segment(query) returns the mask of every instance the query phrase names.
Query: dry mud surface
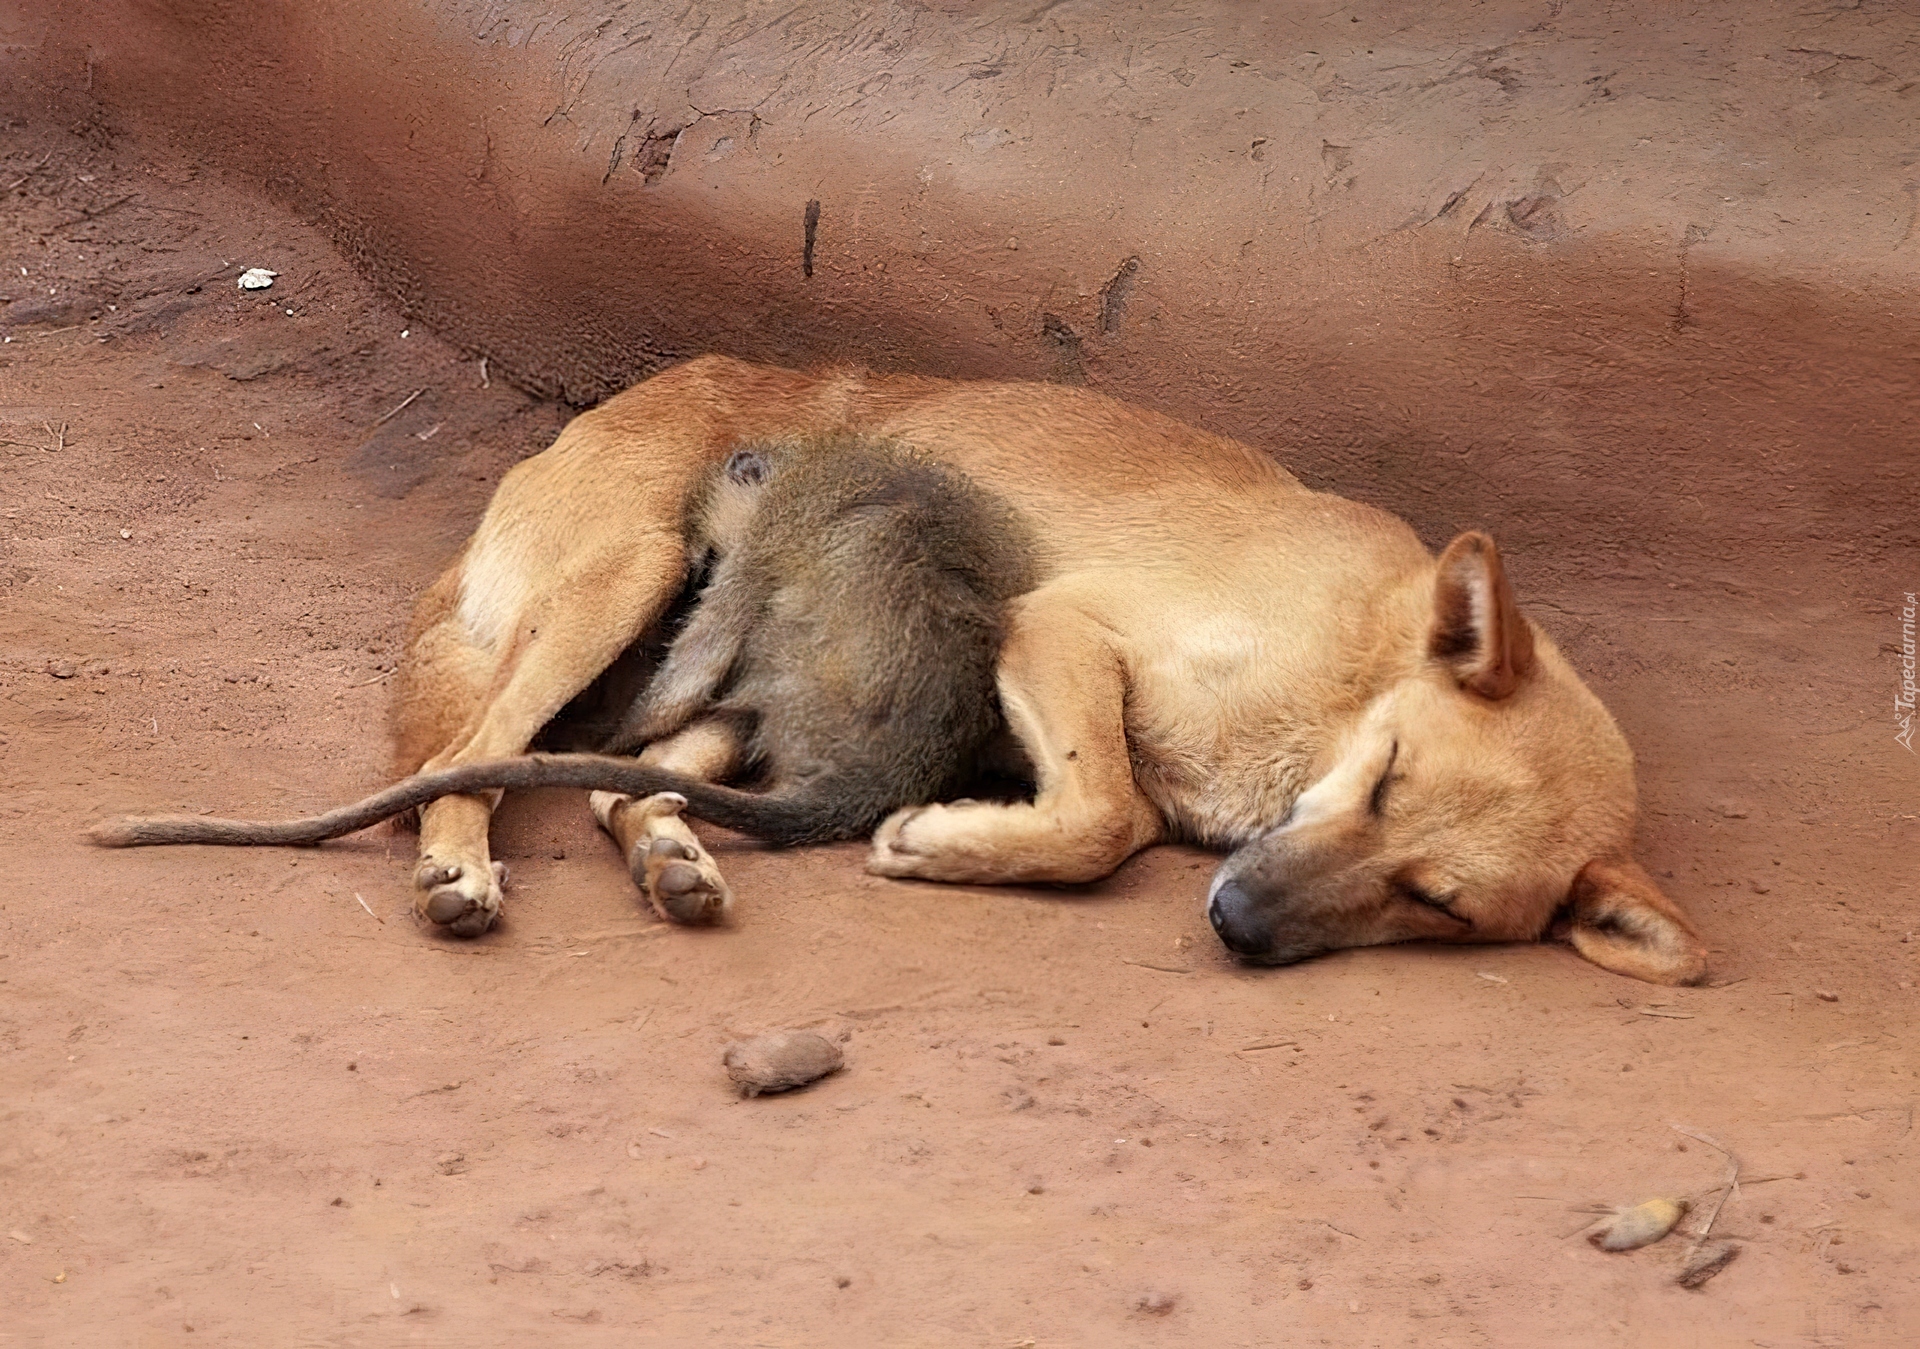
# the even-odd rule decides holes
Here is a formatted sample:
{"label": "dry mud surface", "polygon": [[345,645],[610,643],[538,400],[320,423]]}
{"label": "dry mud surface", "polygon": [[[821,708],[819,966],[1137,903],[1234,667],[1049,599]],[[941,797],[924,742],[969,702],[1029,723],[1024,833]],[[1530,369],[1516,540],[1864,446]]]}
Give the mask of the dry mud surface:
{"label": "dry mud surface", "polygon": [[[1205,926],[1207,854],[1161,847],[1085,891],[971,890],[868,879],[857,846],[778,853],[713,835],[741,903],[731,930],[685,931],[653,922],[575,795],[512,800],[495,833],[514,874],[501,927],[472,944],[437,938],[409,918],[409,838],[376,832],[311,851],[89,851],[78,829],[99,812],[152,807],[279,813],[353,798],[383,780],[386,685],[412,596],[449,560],[505,466],[545,444],[565,412],[518,394],[382,302],[318,233],[231,183],[128,139],[15,123],[0,168],[0,908],[0,1344],[1377,1345],[1898,1345],[1919,1335],[1914,767],[1892,738],[1894,603],[1920,571],[1859,579],[1860,599],[1813,581],[1756,587],[1642,554],[1565,557],[1548,538],[1514,555],[1523,599],[1616,711],[1642,754],[1644,860],[1697,919],[1714,949],[1713,987],[1671,991],[1616,979],[1551,946],[1355,951],[1282,971],[1237,968]],[[1612,1256],[1575,1237],[1586,1205],[1712,1194],[1726,1158],[1675,1124],[1724,1143],[1750,1178],[1714,1226],[1745,1251],[1699,1292],[1674,1285],[1686,1238]],[[779,1026],[815,1028],[843,1043],[847,1068],[800,1094],[741,1100],[720,1063],[729,1040]],[[281,272],[271,291],[242,294],[233,278],[256,264]]]}

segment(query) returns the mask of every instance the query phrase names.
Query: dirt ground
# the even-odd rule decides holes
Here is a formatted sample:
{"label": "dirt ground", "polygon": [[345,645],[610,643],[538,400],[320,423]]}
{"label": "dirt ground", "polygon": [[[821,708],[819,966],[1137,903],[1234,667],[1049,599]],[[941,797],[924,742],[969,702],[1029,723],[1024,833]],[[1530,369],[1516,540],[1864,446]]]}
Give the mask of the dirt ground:
{"label": "dirt ground", "polygon": [[[1212,856],[1161,847],[1083,892],[975,890],[872,880],[853,846],[775,853],[715,836],[741,905],[730,930],[688,932],[653,922],[577,796],[512,800],[495,833],[512,873],[505,921],[477,943],[436,938],[410,919],[410,839],[379,832],[309,851],[90,851],[78,829],[102,811],[148,808],[278,813],[352,798],[383,780],[386,686],[411,600],[457,549],[503,468],[546,443],[567,413],[516,392],[385,304],[321,235],[253,194],[133,141],[15,123],[0,150],[0,818],[0,1344],[1415,1345],[1902,1345],[1920,1335],[1914,764],[1891,737],[1896,602],[1920,572],[1861,579],[1862,600],[1818,579],[1747,585],[1615,560],[1521,566],[1525,602],[1615,710],[1642,754],[1643,858],[1697,919],[1715,951],[1712,987],[1669,991],[1616,979],[1553,947],[1369,949],[1276,971],[1236,967],[1208,931],[1201,902]],[[1674,1286],[1686,1238],[1612,1256],[1578,1238],[1583,1206],[1686,1194],[1710,1212],[1729,1160],[1700,1134],[1737,1154],[1745,1181],[1714,1223],[1743,1253],[1699,1292]],[[845,1039],[847,1069],[802,1094],[739,1100],[719,1065],[729,1038],[777,1026],[814,1026]],[[267,292],[235,288],[249,265],[281,273]]]}

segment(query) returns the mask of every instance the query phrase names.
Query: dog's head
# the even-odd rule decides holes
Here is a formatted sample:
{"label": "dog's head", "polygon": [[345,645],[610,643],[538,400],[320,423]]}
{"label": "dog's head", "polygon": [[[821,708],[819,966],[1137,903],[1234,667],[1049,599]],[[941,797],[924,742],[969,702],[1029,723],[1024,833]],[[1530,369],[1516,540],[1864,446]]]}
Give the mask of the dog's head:
{"label": "dog's head", "polygon": [[1335,949],[1416,939],[1473,942],[1535,939],[1560,916],[1564,933],[1586,958],[1617,972],[1661,983],[1695,983],[1705,974],[1705,948],[1679,911],[1627,855],[1636,805],[1631,752],[1608,713],[1518,610],[1491,539],[1473,532],[1456,538],[1439,559],[1430,591],[1421,590],[1417,649],[1401,654],[1398,674],[1315,764],[1314,779],[1278,826],[1234,852],[1218,870],[1209,895],[1209,919],[1228,948],[1252,962],[1287,963]]}

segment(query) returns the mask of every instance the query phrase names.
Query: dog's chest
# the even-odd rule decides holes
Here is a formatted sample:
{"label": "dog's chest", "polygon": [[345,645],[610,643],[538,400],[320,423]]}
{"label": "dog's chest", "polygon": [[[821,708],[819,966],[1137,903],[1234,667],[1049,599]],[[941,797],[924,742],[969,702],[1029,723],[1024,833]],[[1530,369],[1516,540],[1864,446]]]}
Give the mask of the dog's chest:
{"label": "dog's chest", "polygon": [[1129,664],[1126,728],[1136,781],[1183,837],[1219,846],[1236,845],[1278,824],[1305,786],[1321,719],[1314,714],[1323,702],[1302,678],[1297,653],[1246,621],[1229,617],[1194,620],[1184,626],[1177,640],[1141,652]]}

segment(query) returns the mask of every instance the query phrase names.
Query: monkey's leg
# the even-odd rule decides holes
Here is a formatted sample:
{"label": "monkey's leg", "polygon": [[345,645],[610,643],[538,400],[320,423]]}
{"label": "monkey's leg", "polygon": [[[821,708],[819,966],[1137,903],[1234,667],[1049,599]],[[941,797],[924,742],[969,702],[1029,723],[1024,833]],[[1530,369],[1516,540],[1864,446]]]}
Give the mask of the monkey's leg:
{"label": "monkey's leg", "polygon": [[[590,793],[590,805],[601,826],[618,844],[636,884],[660,916],[684,924],[708,924],[723,921],[732,908],[733,895],[713,859],[680,815],[686,799],[673,792],[638,798],[605,791]],[[641,762],[709,780],[721,780],[736,764],[740,747],[731,727],[717,719],[697,721],[670,739],[651,744],[639,757]]]}
{"label": "monkey's leg", "polygon": [[1165,819],[1134,782],[1124,727],[1125,670],[1107,631],[1067,598],[1043,588],[1015,602],[999,660],[996,682],[1009,726],[1031,759],[1038,791],[1032,804],[964,803],[918,807],[895,813],[876,833],[868,866],[875,874],[969,883],[1078,883],[1104,878],[1131,854],[1165,837]]}
{"label": "monkey's leg", "polygon": [[621,753],[677,734],[711,701],[732,668],[762,601],[758,588],[747,585],[730,561],[722,562],[714,579],[701,594],[690,618],[672,644],[659,670],[628,712],[607,747],[607,752]]}

